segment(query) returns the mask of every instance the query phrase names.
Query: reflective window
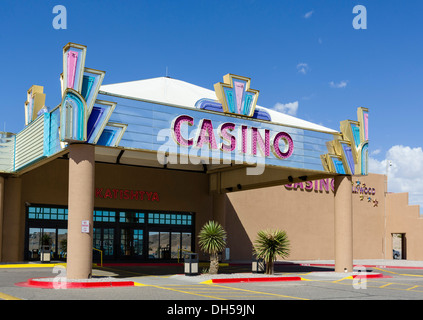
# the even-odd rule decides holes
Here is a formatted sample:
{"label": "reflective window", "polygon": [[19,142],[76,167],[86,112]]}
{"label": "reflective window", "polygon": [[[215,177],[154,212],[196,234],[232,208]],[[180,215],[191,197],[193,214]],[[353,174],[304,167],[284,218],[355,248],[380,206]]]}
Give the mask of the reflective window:
{"label": "reflective window", "polygon": [[59,259],[66,259],[67,251],[67,229],[58,229],[58,251]]}
{"label": "reflective window", "polygon": [[172,259],[176,259],[180,258],[181,254],[181,233],[179,232],[172,232],[171,235],[171,243],[170,247],[171,253],[171,257]]}
{"label": "reflective window", "polygon": [[116,220],[116,212],[114,211],[96,210],[94,210],[94,215],[93,219],[94,221],[103,222],[115,222]]}
{"label": "reflective window", "polygon": [[181,257],[186,257],[188,252],[189,253],[192,252],[191,244],[192,242],[192,233],[188,232],[184,232],[180,235],[182,235],[181,244]]}
{"label": "reflective window", "polygon": [[166,260],[170,259],[170,232],[160,232],[160,245],[159,243],[160,249],[160,259],[164,259]]}
{"label": "reflective window", "polygon": [[[93,228],[93,247],[97,249],[102,251],[105,257],[109,256],[113,256],[114,252],[114,228]],[[96,261],[100,259],[98,251],[93,252]]]}
{"label": "reflective window", "polygon": [[149,232],[149,236],[148,257],[150,259],[158,259],[160,255],[159,246],[159,232]]}
{"label": "reflective window", "polygon": [[106,228],[104,229],[103,230],[103,250],[105,255],[109,255],[109,256],[113,255],[114,251],[114,228]]}
{"label": "reflective window", "polygon": [[190,214],[184,214],[162,213],[148,213],[148,223],[151,224],[157,224],[178,225],[192,225],[192,215]]}
{"label": "reflective window", "polygon": [[136,256],[141,256],[143,253],[143,230],[136,229],[134,230],[133,231],[133,250],[134,250],[133,254]]}
{"label": "reflective window", "polygon": [[28,208],[28,218],[30,219],[45,220],[67,220],[68,218],[68,209],[64,208],[60,208],[40,207],[31,206],[29,207]]}
{"label": "reflective window", "polygon": [[[142,212],[129,211],[121,211],[117,212],[114,210],[107,210],[94,209],[93,221],[98,222],[115,222],[117,221],[123,223],[132,223],[143,224],[147,222],[149,224],[174,225],[185,225],[189,226],[193,223],[191,214],[170,213],[150,213],[146,214]],[[28,218],[38,220],[68,220],[68,209],[66,208],[31,206],[28,209]]]}
{"label": "reflective window", "polygon": [[123,211],[119,212],[119,222],[126,223],[138,223],[142,224],[145,223],[144,214],[145,213],[126,211]]}

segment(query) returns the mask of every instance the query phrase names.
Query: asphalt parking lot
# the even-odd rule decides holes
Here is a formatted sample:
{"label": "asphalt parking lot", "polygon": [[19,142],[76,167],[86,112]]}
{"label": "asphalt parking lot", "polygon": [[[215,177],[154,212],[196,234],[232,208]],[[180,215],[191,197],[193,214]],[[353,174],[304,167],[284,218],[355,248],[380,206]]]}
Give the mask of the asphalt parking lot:
{"label": "asphalt parking lot", "polygon": [[[95,300],[146,301],[151,306],[152,301],[163,302],[156,306],[164,312],[184,312],[188,310],[178,309],[178,304],[188,306],[191,302],[206,301],[213,304],[234,302],[232,310],[214,308],[217,315],[223,312],[251,312],[249,308],[260,301],[351,300],[421,300],[423,296],[423,266],[402,266],[376,265],[361,267],[359,276],[335,273],[332,265],[304,264],[294,264],[276,265],[274,281],[246,281],[212,282],[206,276],[184,276],[182,266],[171,266],[167,267],[147,265],[118,265],[93,268],[93,276],[98,279],[109,278],[133,281],[134,285],[122,287],[83,288],[73,289],[47,289],[22,285],[30,278],[50,278],[58,276],[64,269],[59,266],[26,265],[28,266],[0,265],[0,300],[35,300],[39,301],[82,300]],[[231,278],[239,280],[253,276],[248,265],[234,264],[220,267],[219,279]],[[234,306],[244,305],[237,310]]]}

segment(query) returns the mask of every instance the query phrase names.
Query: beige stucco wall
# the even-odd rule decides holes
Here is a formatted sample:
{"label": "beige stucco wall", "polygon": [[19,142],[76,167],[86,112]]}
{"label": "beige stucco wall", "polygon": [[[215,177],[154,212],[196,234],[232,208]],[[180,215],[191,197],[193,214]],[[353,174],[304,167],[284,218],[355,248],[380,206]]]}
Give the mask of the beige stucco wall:
{"label": "beige stucco wall", "polygon": [[387,206],[387,229],[386,233],[387,243],[387,251],[391,253],[393,248],[392,235],[394,233],[400,233],[405,234],[406,242],[406,260],[423,260],[423,219],[419,214],[419,206],[414,205],[409,207],[408,202],[408,193],[396,193],[398,194],[389,193],[386,200]]}
{"label": "beige stucco wall", "polygon": [[[310,259],[334,259],[334,197],[333,192],[314,184],[312,190],[307,190],[305,182],[303,186],[291,187],[280,186],[263,189],[236,192],[228,194],[229,204],[227,211],[226,225],[229,235],[229,245],[232,249],[231,258],[236,259],[245,259],[252,251],[252,245],[259,230],[280,228],[287,231],[291,244],[291,253],[289,259],[295,260]],[[353,177],[352,194],[353,218],[353,259],[392,259],[392,249],[388,245],[385,249],[385,198],[386,183],[384,175],[371,174],[364,177]],[[386,218],[394,221],[387,224],[387,235],[399,225],[394,219],[403,219],[399,213],[403,210],[407,212],[412,211],[401,223],[408,232],[412,232],[413,240],[408,241],[409,246],[408,251],[416,252],[416,248],[412,247],[411,242],[422,243],[423,239],[423,228],[418,217],[418,212],[413,208],[408,207],[407,201],[392,197],[388,205],[392,208],[398,208]],[[357,189],[353,192],[357,185],[357,180],[361,181],[359,187],[375,189],[375,194],[360,193]],[[422,255],[416,256],[419,259],[423,259]],[[237,241],[242,238],[242,245]],[[386,242],[391,242],[389,237]],[[407,255],[410,260],[412,255]]]}
{"label": "beige stucco wall", "polygon": [[[334,251],[333,230],[334,217],[333,212],[333,196],[329,193],[312,192],[297,190],[287,190],[283,185],[264,189],[251,190],[227,194],[231,205],[227,213],[227,220],[226,227],[229,234],[228,245],[231,249],[231,258],[236,259],[245,259],[251,256],[253,242],[258,231],[262,229],[272,229],[279,228],[287,231],[291,244],[291,257],[297,259],[312,257],[318,259],[327,259],[332,256]],[[240,246],[239,239],[243,240]]]}
{"label": "beige stucco wall", "polygon": [[[370,174],[371,175],[360,177],[354,177],[353,182],[357,182],[358,179],[361,183],[361,187],[364,185],[369,188],[375,189],[375,194],[361,194],[358,192],[352,194],[353,198],[353,228],[354,240],[353,238],[354,259],[385,259],[384,242],[385,201],[384,201],[386,186],[384,175]],[[392,258],[391,253],[386,258]],[[375,204],[374,200],[378,201]]]}

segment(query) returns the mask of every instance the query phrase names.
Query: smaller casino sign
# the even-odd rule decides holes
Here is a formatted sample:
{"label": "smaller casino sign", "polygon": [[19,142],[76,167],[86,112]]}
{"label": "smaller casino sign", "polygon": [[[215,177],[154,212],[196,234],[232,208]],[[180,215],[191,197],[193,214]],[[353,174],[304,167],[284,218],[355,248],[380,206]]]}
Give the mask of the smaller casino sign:
{"label": "smaller casino sign", "polygon": [[148,201],[155,202],[159,202],[160,200],[158,192],[138,190],[123,189],[113,188],[95,188],[95,198],[102,199],[108,199],[129,200]]}
{"label": "smaller casino sign", "polygon": [[[330,191],[334,192],[334,179],[320,179],[320,180],[301,182],[290,184],[286,184],[285,187],[286,189],[291,190],[314,191],[317,192],[324,192],[328,193],[330,189]],[[376,189],[373,187],[369,187],[365,184],[363,184],[359,181],[352,185],[352,193],[355,194],[366,195],[368,196],[376,194]]]}

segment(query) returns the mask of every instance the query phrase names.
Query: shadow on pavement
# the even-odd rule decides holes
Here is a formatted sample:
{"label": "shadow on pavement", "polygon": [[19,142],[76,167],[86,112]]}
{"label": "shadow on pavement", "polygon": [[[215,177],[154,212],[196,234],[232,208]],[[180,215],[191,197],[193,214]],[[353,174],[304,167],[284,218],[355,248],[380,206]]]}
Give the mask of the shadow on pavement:
{"label": "shadow on pavement", "polygon": [[[102,267],[98,266],[92,269],[96,271],[106,273],[113,274],[113,277],[120,278],[146,276],[165,276],[177,274],[184,274],[184,264],[169,264],[167,265],[163,263],[153,264],[155,263],[148,264],[126,263],[124,264],[106,264]],[[289,273],[296,274],[314,272],[334,272],[334,267],[304,266],[293,264],[276,264],[274,267],[275,274],[282,273]],[[224,264],[219,267],[219,274],[244,273],[252,273],[251,264],[245,264]],[[199,270],[202,274],[208,267],[208,263],[200,263]]]}

